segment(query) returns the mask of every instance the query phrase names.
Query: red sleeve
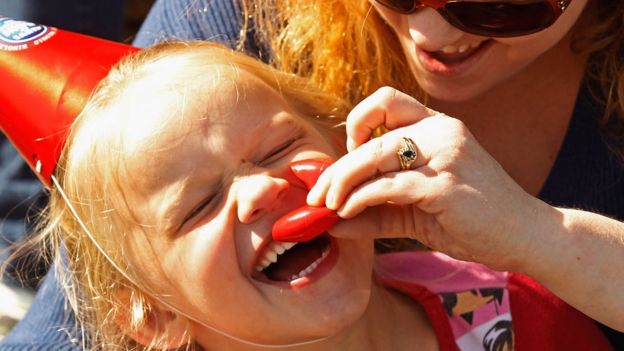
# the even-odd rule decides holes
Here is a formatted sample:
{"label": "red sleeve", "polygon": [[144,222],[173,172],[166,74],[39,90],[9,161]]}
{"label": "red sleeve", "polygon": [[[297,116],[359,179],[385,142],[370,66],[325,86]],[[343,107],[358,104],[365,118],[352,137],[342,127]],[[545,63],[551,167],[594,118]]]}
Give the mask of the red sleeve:
{"label": "red sleeve", "polygon": [[514,334],[515,351],[551,350],[556,351],[560,350],[575,351],[597,351],[614,350],[595,322],[558,298],[537,282],[525,276],[515,273],[510,273],[508,284]]}

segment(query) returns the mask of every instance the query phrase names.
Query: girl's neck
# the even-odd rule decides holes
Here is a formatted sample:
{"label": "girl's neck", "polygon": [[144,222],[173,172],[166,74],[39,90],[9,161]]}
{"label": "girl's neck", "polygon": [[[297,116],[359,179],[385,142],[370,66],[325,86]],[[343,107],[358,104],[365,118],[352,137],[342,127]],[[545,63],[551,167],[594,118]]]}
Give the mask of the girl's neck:
{"label": "girl's neck", "polygon": [[554,47],[513,77],[482,95],[473,99],[458,103],[449,103],[435,100],[430,103],[433,108],[463,121],[482,145],[526,191],[535,195],[539,192],[549,173],[565,135],[570,121],[578,92],[585,70],[586,58],[573,53],[570,48],[570,34]]}
{"label": "girl's neck", "polygon": [[263,351],[271,350],[282,351],[338,351],[347,350],[370,351],[390,350],[403,351],[413,350],[428,351],[439,350],[436,336],[423,308],[414,300],[402,294],[373,283],[369,303],[363,315],[356,322],[345,329],[327,338],[306,345],[269,348],[242,343],[226,337],[219,336],[215,339],[203,340],[202,344],[197,346],[202,350],[218,350],[225,349],[230,350]]}
{"label": "girl's neck", "polygon": [[328,339],[321,345],[310,345],[310,350],[359,350],[363,351],[386,350],[420,350],[424,351],[437,350],[437,343],[435,334],[429,321],[422,307],[414,300],[398,292],[374,284],[371,293],[370,303],[363,317],[348,330]]}

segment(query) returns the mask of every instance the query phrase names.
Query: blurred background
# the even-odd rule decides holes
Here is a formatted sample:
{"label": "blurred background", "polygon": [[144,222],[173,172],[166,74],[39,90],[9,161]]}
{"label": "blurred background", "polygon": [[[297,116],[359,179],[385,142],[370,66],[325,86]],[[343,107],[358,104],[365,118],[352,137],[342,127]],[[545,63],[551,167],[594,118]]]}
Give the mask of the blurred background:
{"label": "blurred background", "polygon": [[[146,15],[153,4],[154,0],[0,0],[0,16],[38,23],[62,29],[131,44]],[[28,237],[28,233],[33,232],[33,219],[45,204],[45,196],[38,181],[5,137],[0,132],[0,264],[7,264],[7,259],[14,251],[12,246]],[[27,253],[16,260],[11,260],[0,281],[0,340],[22,318],[29,306],[36,288],[48,268],[47,263],[35,260],[35,256]]]}
{"label": "blurred background", "polygon": [[24,20],[100,37],[112,40],[130,43],[154,1],[150,0],[0,0],[0,15],[15,19]]}

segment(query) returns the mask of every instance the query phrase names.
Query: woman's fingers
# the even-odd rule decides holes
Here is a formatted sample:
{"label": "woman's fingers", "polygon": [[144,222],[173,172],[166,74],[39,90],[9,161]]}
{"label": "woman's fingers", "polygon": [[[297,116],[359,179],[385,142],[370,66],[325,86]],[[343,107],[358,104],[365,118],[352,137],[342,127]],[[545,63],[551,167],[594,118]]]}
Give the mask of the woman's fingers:
{"label": "woman's fingers", "polygon": [[[306,199],[311,206],[319,206],[324,205],[331,209],[337,209],[350,191],[358,185],[381,174],[414,168],[426,163],[427,155],[420,150],[418,144],[419,137],[417,133],[413,135],[406,130],[400,133],[394,133],[437,113],[429,109],[410,96],[392,88],[386,87],[379,89],[356,106],[347,117],[347,142],[348,148],[351,152],[327,169],[320,177]],[[374,130],[381,126],[391,131],[378,138],[369,140]]]}
{"label": "woman's fingers", "polygon": [[436,226],[434,217],[420,210],[414,206],[399,206],[391,204],[384,204],[380,206],[368,207],[358,214],[353,217],[341,220],[329,230],[330,234],[335,237],[356,239],[367,238],[375,239],[380,238],[389,238],[406,237],[416,239],[428,246],[428,236],[421,234],[431,232]]}
{"label": "woman's fingers", "polygon": [[331,209],[338,209],[348,194],[357,186],[377,176],[391,172],[401,171],[404,166],[413,169],[426,164],[429,157],[427,153],[418,146],[418,137],[413,138],[409,135],[419,135],[411,131],[415,128],[409,127],[390,132],[380,137],[370,140],[346,155],[330,166],[319,178],[317,182],[308,195],[308,204],[315,206],[324,205]]}
{"label": "woman's fingers", "polygon": [[338,211],[340,218],[351,218],[359,214],[368,207],[376,206],[390,202],[399,205],[408,205],[413,204],[417,206],[429,191],[432,185],[431,179],[419,171],[416,170],[408,172],[398,172],[388,173],[367,182],[352,190]]}
{"label": "woman's fingers", "polygon": [[426,117],[436,114],[436,112],[428,108],[412,97],[395,89],[388,87],[382,87],[358,104],[349,114],[346,121],[347,141],[347,147],[350,152],[370,139],[373,133],[378,127],[382,126],[389,130],[395,129],[415,123]]}

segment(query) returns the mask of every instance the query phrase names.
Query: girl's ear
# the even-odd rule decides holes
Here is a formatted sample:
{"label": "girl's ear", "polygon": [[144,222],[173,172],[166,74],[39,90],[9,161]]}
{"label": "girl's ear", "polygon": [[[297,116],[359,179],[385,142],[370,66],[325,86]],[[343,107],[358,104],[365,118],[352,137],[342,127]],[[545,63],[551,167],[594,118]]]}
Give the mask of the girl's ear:
{"label": "girl's ear", "polygon": [[173,349],[178,348],[190,342],[191,338],[189,331],[190,324],[188,319],[172,311],[161,303],[148,298],[140,292],[126,287],[117,289],[116,296],[119,303],[115,312],[115,322],[122,331],[129,337],[141,344],[146,346],[150,345],[158,349]]}

